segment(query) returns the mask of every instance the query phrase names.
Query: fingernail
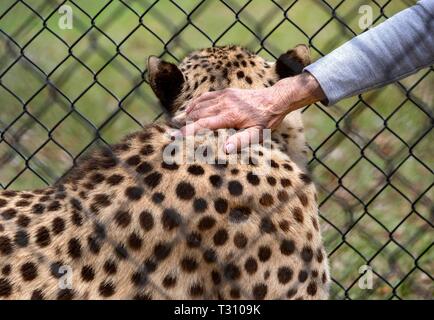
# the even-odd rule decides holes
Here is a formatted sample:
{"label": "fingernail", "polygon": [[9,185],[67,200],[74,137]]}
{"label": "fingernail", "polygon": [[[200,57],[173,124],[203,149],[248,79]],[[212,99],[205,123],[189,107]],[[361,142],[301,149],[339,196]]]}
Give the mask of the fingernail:
{"label": "fingernail", "polygon": [[236,150],[236,148],[234,144],[230,143],[225,146],[226,153],[231,154],[235,152]]}

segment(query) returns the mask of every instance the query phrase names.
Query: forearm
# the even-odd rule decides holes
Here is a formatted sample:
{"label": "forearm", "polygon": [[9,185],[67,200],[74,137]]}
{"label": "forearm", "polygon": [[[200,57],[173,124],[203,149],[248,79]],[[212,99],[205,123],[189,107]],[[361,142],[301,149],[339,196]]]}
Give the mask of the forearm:
{"label": "forearm", "polygon": [[434,60],[434,0],[423,0],[416,5],[396,15],[377,27],[370,30],[351,40],[334,51],[304,69],[312,74],[319,82],[330,104],[334,103],[344,98],[356,95],[398,80],[432,64]]}

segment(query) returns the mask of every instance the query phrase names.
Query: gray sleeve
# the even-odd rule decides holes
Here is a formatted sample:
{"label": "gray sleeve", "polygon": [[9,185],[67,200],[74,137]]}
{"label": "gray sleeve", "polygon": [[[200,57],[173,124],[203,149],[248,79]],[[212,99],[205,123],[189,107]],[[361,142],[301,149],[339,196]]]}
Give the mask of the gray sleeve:
{"label": "gray sleeve", "polygon": [[415,5],[397,14],[378,26],[354,38],[332,52],[304,69],[310,73],[317,79],[328,99],[328,104],[333,104],[344,98],[360,94],[374,88],[379,87],[398,80],[434,63],[434,0],[421,0]]}

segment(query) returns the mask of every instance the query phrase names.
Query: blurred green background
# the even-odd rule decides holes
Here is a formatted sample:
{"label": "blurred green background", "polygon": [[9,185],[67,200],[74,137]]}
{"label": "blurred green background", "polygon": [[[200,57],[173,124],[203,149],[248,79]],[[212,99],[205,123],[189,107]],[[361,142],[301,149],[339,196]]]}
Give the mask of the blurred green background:
{"label": "blurred green background", "polygon": [[[417,1],[392,0],[364,1],[279,0],[174,1],[128,0],[69,1],[51,0],[1,0],[0,9],[0,188],[25,189],[40,187],[53,183],[73,166],[75,158],[102,141],[111,143],[155,120],[162,110],[146,82],[146,58],[150,55],[159,55],[174,62],[192,50],[213,45],[240,44],[271,60],[299,43],[310,44],[314,60],[364,31],[359,28],[359,6],[368,5],[372,8],[375,25]],[[400,82],[355,98],[348,99],[331,108],[315,105],[304,110],[304,119],[308,141],[312,149],[310,167],[319,190],[321,222],[333,278],[332,297],[358,299],[432,299],[434,262],[433,235],[433,138],[434,74],[432,66]],[[359,267],[368,263],[374,270],[374,286],[372,290],[363,290],[358,287]],[[60,14],[56,11],[61,4],[70,5],[73,11],[73,30],[61,30],[58,25]]]}

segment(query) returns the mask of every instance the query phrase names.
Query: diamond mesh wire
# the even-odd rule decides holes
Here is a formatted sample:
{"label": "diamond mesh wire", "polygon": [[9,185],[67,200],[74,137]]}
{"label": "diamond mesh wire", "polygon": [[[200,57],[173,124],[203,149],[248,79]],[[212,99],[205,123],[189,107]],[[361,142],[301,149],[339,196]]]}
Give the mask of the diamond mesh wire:
{"label": "diamond mesh wire", "polygon": [[[322,56],[347,40],[363,32],[358,26],[360,5],[368,5],[374,10],[374,24],[380,23],[395,13],[415,3],[415,1],[381,1],[317,0],[305,1],[213,0],[191,1],[167,0],[145,1],[108,0],[94,1],[78,0],[70,1],[2,0],[0,7],[0,186],[4,189],[29,189],[53,184],[73,167],[79,157],[102,142],[106,144],[118,141],[122,136],[156,120],[162,113],[146,79],[146,57],[152,54],[177,62],[187,53],[197,48],[233,43],[242,45],[271,60],[297,43],[309,43],[315,58]],[[336,299],[432,299],[433,285],[433,151],[432,143],[434,73],[432,66],[388,87],[346,100],[330,108],[315,104],[304,109],[306,132],[311,149],[309,164],[319,192],[320,213],[325,245],[330,259],[332,278],[331,296]],[[374,284],[371,290],[359,289],[358,280],[365,275],[358,270],[363,265],[370,265],[374,274]],[[59,27],[60,9],[65,4],[73,9],[73,28],[65,31]]]}

